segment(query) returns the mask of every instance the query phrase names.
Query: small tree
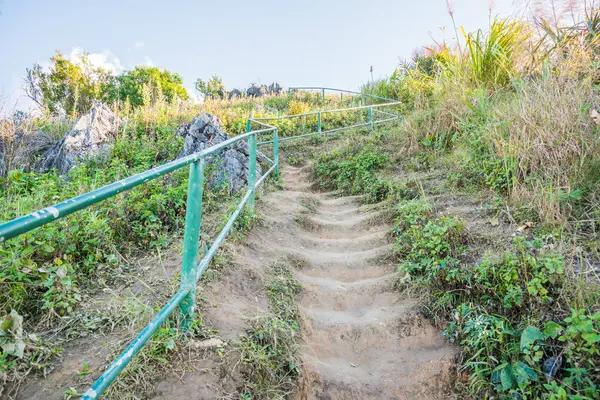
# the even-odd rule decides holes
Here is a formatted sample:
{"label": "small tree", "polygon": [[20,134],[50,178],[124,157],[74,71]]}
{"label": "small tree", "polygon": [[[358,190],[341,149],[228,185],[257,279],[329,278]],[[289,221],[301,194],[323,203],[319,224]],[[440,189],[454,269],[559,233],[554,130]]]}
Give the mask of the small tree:
{"label": "small tree", "polygon": [[222,78],[218,77],[217,75],[213,75],[208,82],[205,82],[200,78],[196,80],[195,85],[196,90],[202,94],[206,98],[225,98],[225,88],[223,84]]}
{"label": "small tree", "polygon": [[88,53],[83,54],[79,64],[65,58],[59,50],[55,56],[51,57],[51,65],[46,72],[39,64],[34,64],[31,69],[27,69],[24,90],[26,95],[40,106],[48,108],[53,113],[79,114],[87,112],[95,100],[104,100],[109,88],[114,82],[109,72],[99,67],[94,67],[89,60]]}
{"label": "small tree", "polygon": [[153,93],[160,93],[161,99],[157,99],[154,95],[151,100],[155,102],[159,100],[164,100],[170,103],[178,99],[187,100],[189,96],[186,89],[183,86],[183,79],[176,73],[172,73],[165,69],[160,69],[156,67],[145,67],[139,66],[116,77],[115,76],[116,83],[112,88],[108,96],[111,101],[119,100],[125,102],[128,98],[131,105],[135,107],[145,104],[149,99],[144,99],[143,87],[146,86],[152,89]]}

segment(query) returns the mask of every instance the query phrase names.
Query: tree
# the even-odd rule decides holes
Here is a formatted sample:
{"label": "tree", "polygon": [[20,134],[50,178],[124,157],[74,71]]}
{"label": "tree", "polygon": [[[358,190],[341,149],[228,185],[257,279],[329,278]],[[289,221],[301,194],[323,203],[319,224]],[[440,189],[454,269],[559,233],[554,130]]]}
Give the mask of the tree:
{"label": "tree", "polygon": [[200,78],[196,80],[195,85],[196,90],[202,94],[206,98],[225,98],[225,88],[223,84],[222,78],[218,77],[217,75],[213,75],[208,82],[205,82]]}
{"label": "tree", "polygon": [[113,81],[109,72],[90,63],[87,52],[82,55],[80,63],[75,63],[65,58],[59,50],[55,56],[51,57],[51,65],[47,72],[38,64],[34,64],[32,68],[27,70],[24,89],[27,96],[41,106],[46,107],[53,113],[79,114],[87,112],[95,100],[104,100],[107,92]]}
{"label": "tree", "polygon": [[170,103],[178,99],[186,100],[190,98],[187,91],[183,86],[183,81],[180,75],[176,73],[172,73],[165,69],[160,69],[156,67],[143,67],[139,66],[116,77],[115,76],[116,83],[109,91],[108,96],[111,101],[118,100],[125,101],[128,99],[132,106],[136,107],[144,104],[144,95],[143,90],[144,86],[150,87],[153,93],[162,93],[163,99]]}
{"label": "tree", "polygon": [[105,70],[92,64],[89,59],[89,53],[84,53],[77,62],[65,58],[58,50],[56,55],[50,58],[51,64],[48,69],[44,69],[38,64],[34,64],[32,68],[26,70],[24,90],[26,95],[40,106],[48,108],[52,113],[59,113],[63,112],[70,115],[75,115],[87,112],[95,101],[102,101],[108,103],[119,100],[124,102],[128,100],[131,105],[135,107],[143,105],[145,100],[155,102],[159,99],[170,103],[176,99],[189,100],[188,92],[183,86],[183,80],[178,74],[154,67],[137,67],[116,76]]}

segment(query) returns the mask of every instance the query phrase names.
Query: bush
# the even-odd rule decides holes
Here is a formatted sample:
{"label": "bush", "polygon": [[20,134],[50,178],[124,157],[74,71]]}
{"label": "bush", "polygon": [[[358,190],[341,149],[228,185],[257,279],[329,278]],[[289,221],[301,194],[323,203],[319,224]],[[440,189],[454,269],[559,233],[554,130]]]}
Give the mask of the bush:
{"label": "bush", "polygon": [[379,181],[376,176],[376,172],[382,170],[388,160],[388,156],[384,153],[365,149],[354,155],[352,149],[346,149],[340,151],[336,150],[321,156],[317,163],[315,174],[321,187],[326,188],[334,188],[341,191],[344,194],[359,194],[368,193],[372,194],[371,201],[381,200],[377,196]]}
{"label": "bush", "polygon": [[563,257],[547,248],[540,239],[514,238],[514,250],[506,254],[498,261],[484,261],[472,267],[461,261],[462,246],[465,242],[462,221],[443,217],[436,218],[428,204],[421,201],[408,201],[398,205],[393,230],[397,238],[397,253],[401,259],[399,267],[401,285],[416,285],[427,290],[429,310],[449,323],[443,333],[453,342],[459,343],[463,347],[462,369],[468,372],[471,394],[482,396],[506,395],[510,398],[538,398],[548,395],[552,398],[597,398],[597,384],[600,372],[596,359],[595,343],[600,342],[598,331],[600,312],[591,312],[585,309],[572,309],[570,316],[560,311],[569,305],[564,297],[566,286]]}

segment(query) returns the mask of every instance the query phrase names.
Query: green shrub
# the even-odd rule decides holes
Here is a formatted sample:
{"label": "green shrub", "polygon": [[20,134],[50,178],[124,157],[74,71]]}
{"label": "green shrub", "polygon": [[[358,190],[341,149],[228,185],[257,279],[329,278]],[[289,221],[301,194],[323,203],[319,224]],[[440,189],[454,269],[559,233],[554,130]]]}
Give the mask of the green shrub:
{"label": "green shrub", "polygon": [[388,156],[384,153],[366,149],[354,154],[351,149],[345,149],[343,150],[335,150],[322,156],[317,162],[315,173],[316,178],[322,188],[336,189],[340,191],[344,194],[359,194],[368,193],[372,195],[372,201],[379,201],[378,194],[382,195],[387,190],[382,190],[382,187],[376,175],[376,172],[382,170],[388,160]]}
{"label": "green shrub", "polygon": [[435,289],[454,285],[456,281],[461,282],[463,273],[460,268],[460,263],[457,257],[460,251],[460,245],[463,241],[464,222],[456,219],[447,217],[433,218],[431,207],[423,201],[410,201],[397,206],[393,231],[397,237],[396,244],[396,252],[401,258],[399,269],[404,281],[419,281]]}
{"label": "green shrub", "polygon": [[537,310],[552,303],[555,298],[561,293],[564,283],[563,266],[564,260],[559,254],[540,252],[543,243],[539,240],[527,240],[523,237],[517,237],[514,241],[515,251],[505,255],[501,262],[484,262],[476,266],[474,270],[473,282],[477,287],[482,304],[499,313],[510,315],[514,308],[522,308],[521,313],[525,310]]}
{"label": "green shrub", "polygon": [[462,222],[453,218],[435,217],[430,206],[426,202],[412,200],[397,205],[393,231],[397,239],[396,251],[400,259],[401,283],[416,285],[427,290],[429,311],[447,321],[444,333],[452,342],[459,343],[463,348],[462,369],[469,374],[469,389],[473,395],[489,397],[499,394],[503,398],[518,398],[587,399],[597,398],[597,386],[600,375],[596,346],[600,341],[600,312],[574,308],[569,316],[564,314],[566,281],[563,268],[565,261],[559,254],[547,248],[541,240],[517,236],[514,240],[514,249],[496,261],[484,261],[472,267],[460,259],[465,240]]}

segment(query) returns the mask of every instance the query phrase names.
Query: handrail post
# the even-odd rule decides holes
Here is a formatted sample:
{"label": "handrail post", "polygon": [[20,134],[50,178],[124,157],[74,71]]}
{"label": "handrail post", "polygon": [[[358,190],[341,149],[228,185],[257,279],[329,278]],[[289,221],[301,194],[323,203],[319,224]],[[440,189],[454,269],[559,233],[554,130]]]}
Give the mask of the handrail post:
{"label": "handrail post", "polygon": [[204,170],[205,158],[199,160],[190,165],[188,185],[183,250],[180,287],[189,287],[189,292],[182,301],[180,305],[181,319],[181,330],[186,331],[190,326],[193,319],[195,305],[196,287],[196,280],[198,260],[198,246],[199,242],[202,216],[202,203],[204,180]]}
{"label": "handrail post", "polygon": [[369,108],[369,117],[370,129],[373,130],[374,123],[373,122],[373,108],[372,104]]}
{"label": "handrail post", "polygon": [[255,194],[256,172],[256,162],[257,142],[256,133],[248,137],[249,154],[248,175],[248,189],[251,193],[248,202],[250,210],[254,212],[255,206]]}
{"label": "handrail post", "polygon": [[319,111],[317,115],[318,133],[321,134],[322,130],[322,124],[321,115],[321,111]]}
{"label": "handrail post", "polygon": [[279,179],[279,148],[278,131],[279,130],[275,129],[273,135],[273,160],[275,164],[275,166],[274,175],[275,179]]}
{"label": "handrail post", "polygon": [[322,98],[325,103],[325,90],[323,87],[322,92]]}

